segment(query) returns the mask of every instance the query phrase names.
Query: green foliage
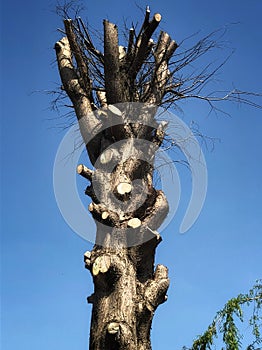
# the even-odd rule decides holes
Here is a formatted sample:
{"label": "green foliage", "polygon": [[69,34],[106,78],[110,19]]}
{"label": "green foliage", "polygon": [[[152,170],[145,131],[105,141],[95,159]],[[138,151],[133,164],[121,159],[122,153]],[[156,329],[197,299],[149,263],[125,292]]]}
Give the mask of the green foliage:
{"label": "green foliage", "polygon": [[240,333],[237,323],[243,323],[244,319],[243,306],[253,307],[251,316],[248,321],[252,331],[253,340],[252,343],[247,346],[246,350],[255,350],[257,346],[262,343],[262,336],[261,332],[262,320],[261,310],[262,302],[262,280],[258,280],[251,290],[246,294],[241,294],[236,297],[229,300],[222,310],[218,311],[214,319],[205,332],[194,341],[192,347],[187,350],[202,350],[211,349],[214,344],[214,340],[221,334],[225,347],[221,350],[238,350],[242,348],[241,340],[245,337]]}

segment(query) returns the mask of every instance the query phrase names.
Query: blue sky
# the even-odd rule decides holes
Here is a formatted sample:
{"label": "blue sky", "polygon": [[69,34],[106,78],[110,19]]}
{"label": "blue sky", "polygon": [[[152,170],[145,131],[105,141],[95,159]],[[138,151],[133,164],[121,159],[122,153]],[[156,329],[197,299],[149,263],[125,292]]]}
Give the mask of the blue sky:
{"label": "blue sky", "polygon": [[[91,308],[86,302],[86,297],[92,293],[91,279],[83,264],[83,253],[92,246],[72,232],[63,219],[56,205],[52,184],[53,165],[57,149],[65,131],[59,129],[57,115],[48,109],[51,101],[51,97],[34,91],[51,90],[59,83],[53,47],[60,34],[55,30],[63,25],[53,11],[55,1],[15,1],[1,3],[1,163],[2,167],[1,188],[1,242],[2,346],[3,350],[23,349],[54,350],[87,349]],[[152,341],[154,350],[180,349],[184,345],[189,346],[196,335],[202,332],[212,319],[215,313],[231,297],[250,288],[257,278],[261,278],[262,257],[261,253],[262,235],[261,229],[262,167],[261,111],[244,106],[222,105],[232,117],[209,115],[203,105],[189,101],[180,106],[185,110],[182,118],[187,123],[193,120],[198,122],[203,133],[219,139],[213,152],[204,148],[209,178],[207,197],[203,210],[194,226],[184,236],[177,232],[187,206],[190,193],[190,174],[178,167],[182,184],[182,198],[176,217],[163,234],[164,239],[158,249],[157,262],[169,266],[171,282],[168,302],[157,309],[153,326]],[[239,23],[230,27],[227,38],[236,51],[219,76],[221,87],[230,87],[234,85],[244,90],[261,91],[261,21],[262,3],[258,0],[243,2],[232,0],[212,2],[206,0],[179,2],[163,0],[159,1],[139,1],[140,6],[151,5],[152,12],[160,12],[163,17],[162,27],[178,41],[200,30],[204,35],[217,28],[232,23]],[[102,29],[102,19],[108,18],[120,25],[125,17],[128,23],[143,16],[132,1],[93,1],[86,1],[86,14],[92,26]],[[223,58],[224,52],[219,51],[216,58]]]}

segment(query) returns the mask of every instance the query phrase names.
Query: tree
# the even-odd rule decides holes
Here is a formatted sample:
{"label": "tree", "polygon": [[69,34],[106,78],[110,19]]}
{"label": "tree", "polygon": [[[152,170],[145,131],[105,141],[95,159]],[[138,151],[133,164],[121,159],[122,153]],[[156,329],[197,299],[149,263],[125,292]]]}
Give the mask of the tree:
{"label": "tree", "polygon": [[177,54],[178,44],[165,32],[161,31],[158,38],[154,41],[154,34],[161,20],[161,16],[158,12],[150,18],[150,11],[148,7],[140,31],[133,27],[127,31],[127,47],[119,45],[118,29],[116,25],[104,19],[103,52],[96,48],[86,26],[80,17],[69,18],[66,8],[63,8],[65,36],[55,44],[56,56],[62,84],[61,91],[67,95],[72,103],[93,170],[81,164],[76,171],[91,183],[86,189],[86,193],[92,200],[89,209],[97,225],[96,242],[92,252],[85,252],[85,264],[93,276],[94,292],[87,300],[93,305],[90,338],[90,350],[117,349],[151,350],[150,331],[154,313],[158,306],[166,301],[166,295],[169,284],[167,267],[160,265],[154,267],[155,251],[162,238],[157,230],[165,219],[169,209],[165,194],[160,190],[155,189],[153,183],[155,154],[164,142],[176,144],[175,140],[168,141],[165,131],[167,124],[157,120],[158,106],[168,107],[178,100],[192,97],[206,101],[212,108],[216,108],[215,102],[226,100],[239,101],[256,106],[247,93],[236,90],[228,91],[223,95],[201,94],[203,88],[211,79],[224,62],[211,71],[208,66],[196,74],[183,75],[179,72],[218,44],[214,37],[217,32],[212,33],[200,41],[190,49]]}
{"label": "tree", "polygon": [[262,287],[261,280],[258,280],[248,293],[241,294],[229,300],[224,307],[224,308],[217,312],[216,316],[203,334],[197,337],[189,349],[194,350],[202,350],[211,349],[215,342],[215,338],[218,338],[218,334],[222,334],[222,344],[225,345],[226,350],[239,350],[242,346],[243,335],[240,333],[239,329],[238,322],[244,322],[244,317],[243,306],[252,307],[251,315],[248,320],[248,323],[252,331],[252,339],[246,347],[247,350],[255,350],[262,342],[261,332],[262,320],[261,312],[262,300]]}

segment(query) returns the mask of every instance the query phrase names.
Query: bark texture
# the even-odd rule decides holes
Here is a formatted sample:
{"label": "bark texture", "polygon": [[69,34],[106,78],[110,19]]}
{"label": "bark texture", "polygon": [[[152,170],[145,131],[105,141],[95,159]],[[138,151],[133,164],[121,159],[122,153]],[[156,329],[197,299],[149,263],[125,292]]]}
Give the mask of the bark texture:
{"label": "bark texture", "polygon": [[[134,28],[130,29],[127,48],[119,46],[117,25],[104,20],[104,54],[97,50],[94,46],[86,28],[80,19],[64,21],[66,36],[55,44],[58,66],[63,87],[73,104],[83,138],[85,142],[90,160],[94,167],[93,171],[82,164],[78,166],[77,172],[89,181],[85,193],[93,199],[88,208],[97,225],[96,244],[91,252],[86,252],[84,256],[85,266],[93,274],[94,292],[87,300],[92,304],[92,318],[90,336],[90,350],[151,350],[150,331],[154,313],[158,306],[165,301],[169,283],[167,267],[160,265],[154,266],[155,251],[162,238],[156,231],[164,220],[168,212],[168,203],[163,192],[153,187],[153,166],[155,153],[162,143],[165,134],[163,124],[158,124],[155,118],[157,107],[163,97],[170,77],[168,67],[168,63],[177,46],[167,33],[161,32],[156,44],[151,38],[161,20],[161,14],[155,14],[150,21],[150,11],[147,7],[144,21],[139,34],[135,35]],[[128,113],[135,113],[135,110],[128,111],[123,107],[122,102],[145,102],[152,105],[151,110],[139,111],[140,120],[136,121],[128,119]],[[154,51],[155,65],[151,79],[143,79],[143,83],[139,85],[141,70],[152,50]],[[91,79],[90,66],[95,62],[98,70],[96,79],[101,81],[100,87]],[[149,147],[140,147],[136,140],[148,141]],[[114,147],[115,143],[120,141],[120,146]]]}

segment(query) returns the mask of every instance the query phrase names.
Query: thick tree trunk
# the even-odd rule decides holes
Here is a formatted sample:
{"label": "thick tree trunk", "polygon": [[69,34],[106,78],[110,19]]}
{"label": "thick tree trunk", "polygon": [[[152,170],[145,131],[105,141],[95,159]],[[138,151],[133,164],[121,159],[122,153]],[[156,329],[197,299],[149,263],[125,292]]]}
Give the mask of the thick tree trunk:
{"label": "thick tree trunk", "polygon": [[[154,269],[155,249],[162,239],[156,231],[163,221],[168,212],[168,205],[163,193],[154,189],[152,185],[152,168],[143,164],[139,159],[140,149],[135,149],[137,157],[128,158],[124,163],[120,163],[109,176],[106,168],[101,167],[92,172],[83,166],[78,166],[78,172],[92,182],[88,189],[93,201],[89,207],[89,209],[97,223],[97,242],[92,252],[85,254],[85,265],[92,273],[94,285],[94,294],[88,298],[88,302],[93,304],[90,340],[90,350],[116,349],[145,350],[151,349],[150,340],[150,331],[154,312],[158,306],[166,300],[166,294],[169,284],[166,267],[159,265]],[[139,175],[144,183],[146,194],[144,202],[137,209],[137,203],[141,203],[141,187],[131,180]],[[114,191],[118,198],[124,200],[132,194],[132,200],[127,207],[118,207],[112,198]],[[129,141],[125,141],[121,150],[125,153],[126,148],[131,146]],[[122,187],[127,188],[127,193],[122,191]],[[97,197],[102,197],[102,202],[97,200]],[[105,182],[109,191],[105,191]],[[121,181],[124,177],[125,187]]]}
{"label": "thick tree trunk", "polygon": [[[156,48],[155,65],[153,80],[138,88],[136,79],[139,72],[155,44],[151,38],[161,19],[161,14],[155,14],[150,22],[150,11],[147,9],[143,25],[137,37],[131,27],[127,51],[119,47],[117,26],[104,20],[104,55],[95,49],[85,27],[79,18],[76,26],[72,20],[65,20],[66,37],[57,42],[55,46],[59,70],[64,89],[72,102],[78,119],[81,132],[94,170],[89,169],[83,165],[78,165],[77,172],[91,182],[85,192],[92,200],[89,209],[97,225],[96,244],[91,252],[85,252],[85,265],[91,272],[94,284],[94,292],[87,300],[93,305],[90,338],[90,350],[151,350],[150,333],[153,316],[157,307],[166,300],[166,294],[169,284],[167,267],[160,265],[154,266],[155,251],[162,238],[157,232],[168,212],[168,204],[163,192],[153,187],[153,174],[155,153],[162,143],[164,136],[163,125],[157,123],[155,119],[157,108],[154,104],[144,110],[141,106],[111,105],[117,103],[138,101],[158,104],[162,97],[169,78],[168,61],[177,46],[165,32],[161,34]],[[103,66],[104,82],[104,89],[93,89],[89,73],[85,50]],[[95,90],[102,110],[97,110],[94,101],[93,90]],[[144,92],[143,98],[138,95]]]}
{"label": "thick tree trunk", "polygon": [[[146,279],[142,278],[136,270],[136,267],[128,249],[118,249],[114,250],[102,249],[96,247],[92,252],[91,256],[95,264],[99,259],[100,269],[97,275],[93,275],[95,290],[94,294],[88,298],[88,301],[93,304],[91,334],[90,332],[90,349],[94,350],[109,349],[129,349],[135,350],[139,349],[147,350],[151,349],[150,334],[151,324],[154,312],[157,306],[164,301],[169,282],[167,275],[167,270],[163,265],[158,265],[154,274]],[[156,245],[156,242],[151,242],[152,246]],[[103,264],[107,265],[103,268]]]}
{"label": "thick tree trunk", "polygon": [[[131,227],[129,217],[120,219],[120,215],[110,212],[101,204],[93,204],[89,207],[97,223],[97,243],[92,251],[85,254],[85,265],[92,273],[94,285],[94,293],[88,298],[88,302],[93,304],[90,340],[90,350],[116,349],[145,350],[151,349],[150,338],[150,330],[154,312],[158,306],[166,300],[166,294],[169,284],[166,267],[158,265],[154,271],[154,263],[155,249],[162,239],[155,230],[162,222],[168,210],[167,203],[162,192],[151,191],[154,200],[149,195],[147,200],[150,205],[150,213],[147,217],[140,208],[140,215],[136,212],[139,226],[135,228]],[[104,220],[103,213],[108,213]],[[149,208],[144,205],[145,210]]]}

